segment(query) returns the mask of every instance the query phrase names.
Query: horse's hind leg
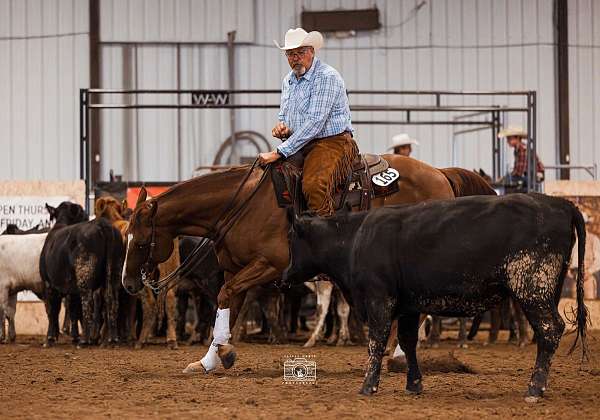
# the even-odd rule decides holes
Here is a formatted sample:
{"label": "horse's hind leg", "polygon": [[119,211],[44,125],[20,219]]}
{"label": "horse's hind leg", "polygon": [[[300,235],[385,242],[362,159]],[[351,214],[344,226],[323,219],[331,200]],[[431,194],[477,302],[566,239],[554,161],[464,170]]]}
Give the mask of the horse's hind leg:
{"label": "horse's hind leg", "polygon": [[318,341],[322,338],[324,331],[325,321],[331,300],[333,285],[330,281],[315,281],[314,284],[317,297],[317,323],[310,338],[304,345],[304,347],[314,347]]}
{"label": "horse's hind leg", "polygon": [[349,321],[350,307],[348,303],[341,292],[338,288],[337,314],[340,324],[339,332],[339,336],[336,345],[339,346],[352,345],[350,338],[348,322]]}

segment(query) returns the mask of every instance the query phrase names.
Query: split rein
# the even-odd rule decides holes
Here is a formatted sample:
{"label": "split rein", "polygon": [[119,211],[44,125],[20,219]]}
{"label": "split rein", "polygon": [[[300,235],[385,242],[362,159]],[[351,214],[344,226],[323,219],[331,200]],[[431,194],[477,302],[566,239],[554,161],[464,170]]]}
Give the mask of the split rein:
{"label": "split rein", "polygon": [[155,213],[152,217],[152,224],[151,239],[149,245],[150,250],[146,262],[140,267],[140,274],[142,283],[158,294],[163,291],[169,289],[175,285],[174,280],[188,273],[196,267],[207,258],[213,248],[221,244],[225,238],[227,234],[235,224],[250,201],[256,194],[266,178],[271,168],[270,164],[266,166],[261,177],[250,194],[236,207],[235,203],[258,163],[258,157],[254,162],[249,170],[242,180],[236,191],[228,203],[223,209],[215,221],[208,229],[208,234],[213,236],[210,238],[204,238],[175,270],[165,277],[154,281],[151,280],[151,266],[155,264],[153,258],[154,249],[156,245],[155,236]]}

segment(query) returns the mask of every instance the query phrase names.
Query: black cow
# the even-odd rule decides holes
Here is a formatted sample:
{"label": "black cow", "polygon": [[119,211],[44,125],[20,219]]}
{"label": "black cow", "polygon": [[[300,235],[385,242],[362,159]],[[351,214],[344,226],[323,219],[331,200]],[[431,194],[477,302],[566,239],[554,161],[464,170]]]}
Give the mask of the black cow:
{"label": "black cow", "polygon": [[[49,322],[47,338],[47,345],[52,345],[58,334],[58,313],[60,306],[60,296],[69,295],[71,301],[69,310],[72,323],[76,325],[78,320],[82,320],[83,336],[79,345],[89,344],[92,335],[95,339],[98,335],[97,327],[92,332],[93,304],[93,291],[103,287],[108,317],[109,342],[117,342],[117,328],[116,321],[118,305],[118,290],[120,282],[119,278],[124,252],[124,248],[120,233],[109,222],[102,218],[86,222],[87,217],[80,206],[72,203],[63,203],[57,208],[46,205],[49,212],[56,222],[49,232],[40,257],[40,272],[48,291],[47,307]],[[72,331],[72,337],[76,340],[76,334]],[[75,220],[82,223],[71,224]],[[70,216],[71,220],[64,220]]]}
{"label": "black cow", "polygon": [[[418,393],[422,391],[422,378],[416,359],[419,313],[447,316],[473,316],[487,310],[509,295],[519,303],[537,336],[538,354],[528,390],[528,401],[538,400],[545,389],[550,362],[565,328],[557,308],[576,233],[579,239],[579,262],[584,258],[585,230],[582,215],[572,203],[564,199],[537,194],[517,194],[502,197],[479,196],[376,209],[370,212],[337,215],[327,219],[305,217],[293,219],[290,233],[291,263],[284,273],[284,283],[304,281],[319,273],[325,273],[333,279],[369,326],[369,362],[361,393],[368,395],[377,391],[382,358],[393,318],[398,318],[398,340],[407,358],[407,392]],[[583,267],[580,263],[577,282],[576,340],[581,337],[584,354],[587,310],[583,301]]]}

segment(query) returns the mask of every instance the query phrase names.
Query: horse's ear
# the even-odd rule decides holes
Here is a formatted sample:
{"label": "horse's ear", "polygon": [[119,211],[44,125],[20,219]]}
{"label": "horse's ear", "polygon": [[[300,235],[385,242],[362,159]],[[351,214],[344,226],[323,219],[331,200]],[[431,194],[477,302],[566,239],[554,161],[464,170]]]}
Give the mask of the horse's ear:
{"label": "horse's ear", "polygon": [[121,205],[121,214],[123,214],[128,208],[128,203],[126,198],[122,200]]}
{"label": "horse's ear", "polygon": [[480,168],[479,170],[479,174],[482,176],[485,176],[486,175],[485,171],[482,171],[484,170]]}
{"label": "horse's ear", "polygon": [[100,198],[96,201],[95,206],[95,215],[99,217],[100,216],[105,212],[107,206],[107,202],[106,199],[102,198]]}
{"label": "horse's ear", "polygon": [[46,210],[47,210],[50,216],[51,221],[52,220],[56,218],[56,208],[51,206],[47,203],[45,203]]}
{"label": "horse's ear", "polygon": [[152,199],[147,202],[147,207],[150,212],[150,217],[152,217],[156,214],[157,210],[158,204],[155,200]]}
{"label": "horse's ear", "polygon": [[143,203],[146,201],[147,195],[147,191],[143,185],[140,190],[136,204],[136,207],[142,203]]}

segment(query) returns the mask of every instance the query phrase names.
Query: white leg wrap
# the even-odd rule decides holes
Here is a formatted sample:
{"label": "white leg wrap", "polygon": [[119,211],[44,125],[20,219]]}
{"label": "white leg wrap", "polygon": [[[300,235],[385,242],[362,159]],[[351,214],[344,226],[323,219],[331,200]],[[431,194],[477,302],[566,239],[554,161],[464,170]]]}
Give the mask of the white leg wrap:
{"label": "white leg wrap", "polygon": [[205,356],[201,359],[201,363],[204,369],[208,372],[212,371],[212,370],[216,369],[220,361],[217,353],[218,349],[217,345],[213,341],[210,345],[208,350]]}
{"label": "white leg wrap", "polygon": [[399,345],[397,345],[393,354],[393,358],[400,357],[405,357],[405,353],[404,353]]}
{"label": "white leg wrap", "polygon": [[221,345],[227,344],[230,337],[229,321],[230,309],[226,308],[227,309],[218,309],[217,311],[214,329],[213,332],[213,343]]}
{"label": "white leg wrap", "polygon": [[229,318],[230,311],[228,307],[227,309],[218,309],[217,311],[215,323],[213,331],[213,339],[206,354],[200,361],[189,364],[183,371],[185,373],[193,373],[204,370],[204,371],[209,372],[215,370],[220,363],[220,359],[218,356],[218,345],[222,345],[227,344],[230,337]]}

